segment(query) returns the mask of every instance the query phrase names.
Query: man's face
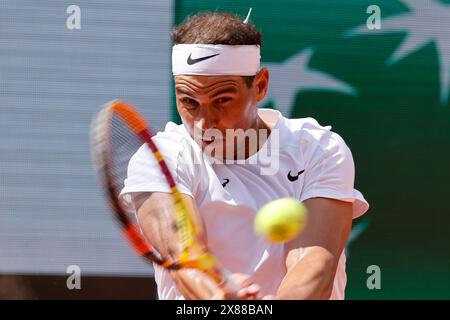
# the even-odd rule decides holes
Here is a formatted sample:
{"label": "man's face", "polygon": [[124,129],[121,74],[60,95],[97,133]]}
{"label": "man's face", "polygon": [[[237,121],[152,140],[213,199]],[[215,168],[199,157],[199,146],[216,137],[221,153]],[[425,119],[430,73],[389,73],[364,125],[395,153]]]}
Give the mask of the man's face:
{"label": "man's face", "polygon": [[[230,129],[234,130],[239,129],[247,130],[252,128],[256,129],[258,116],[257,112],[258,104],[264,97],[267,89],[268,75],[268,71],[264,68],[255,78],[251,87],[249,87],[241,76],[218,76],[180,75],[175,77],[176,102],[178,111],[191,136],[201,143],[202,150],[212,143],[215,145],[222,144],[224,149],[226,148],[226,130]],[[222,138],[212,137],[208,137],[208,132],[221,132]],[[194,132],[201,133],[201,137],[194,136]]]}

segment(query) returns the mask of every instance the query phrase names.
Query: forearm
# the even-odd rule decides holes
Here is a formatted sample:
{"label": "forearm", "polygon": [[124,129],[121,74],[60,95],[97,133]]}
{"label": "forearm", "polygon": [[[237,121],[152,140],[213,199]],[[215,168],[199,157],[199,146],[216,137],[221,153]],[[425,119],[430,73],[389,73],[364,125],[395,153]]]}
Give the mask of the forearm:
{"label": "forearm", "polygon": [[177,288],[183,296],[185,298],[189,300],[199,300],[222,299],[224,298],[224,292],[209,276],[202,272],[198,270],[192,269],[180,269],[182,270],[172,271],[171,274],[176,284]]}
{"label": "forearm", "polygon": [[[183,249],[179,240],[177,229],[173,227],[176,223],[172,205],[173,200],[169,194],[161,193],[148,194],[146,199],[139,207],[137,217],[138,215],[139,224],[145,236],[159,251],[166,260],[173,261],[177,261]],[[178,290],[187,299],[207,299],[216,298],[221,292],[219,287],[209,276],[204,273],[194,269],[182,269],[180,270],[171,271],[171,275],[175,282]],[[198,241],[199,245],[204,245],[201,238],[202,233],[200,233]],[[190,201],[186,197],[185,201]]]}
{"label": "forearm", "polygon": [[[165,202],[173,203],[170,195],[154,193],[139,207],[137,214],[140,226],[146,238],[150,240],[156,246],[163,257],[169,261],[177,261],[181,253],[182,247],[179,240],[177,229],[173,227],[175,223],[174,216],[171,205],[164,206]],[[245,283],[244,279],[238,279],[240,275],[233,274],[233,277],[238,276],[235,280],[238,284],[239,289],[237,293],[233,291],[226,290],[220,286],[207,274],[195,269],[181,269],[170,272],[177,288],[183,296],[187,299],[244,299],[257,296],[259,289],[255,289],[247,288],[248,284]],[[202,225],[198,216],[195,214],[192,218],[198,229],[196,236],[197,246],[203,246],[205,250],[207,246],[205,239],[205,235],[201,227]],[[185,196],[186,205],[191,207],[191,212],[196,213],[192,200],[189,196]]]}
{"label": "forearm", "polygon": [[329,299],[332,291],[334,278],[337,266],[338,257],[334,257],[329,251],[321,247],[309,247],[305,252],[291,268],[287,273],[279,287],[277,294],[277,298],[282,299]]}

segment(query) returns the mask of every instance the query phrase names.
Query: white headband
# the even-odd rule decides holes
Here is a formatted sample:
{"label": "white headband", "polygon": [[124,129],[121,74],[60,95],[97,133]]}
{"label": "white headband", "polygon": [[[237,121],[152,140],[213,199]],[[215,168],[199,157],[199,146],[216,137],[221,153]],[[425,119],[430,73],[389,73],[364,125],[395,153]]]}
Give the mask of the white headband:
{"label": "white headband", "polygon": [[209,75],[213,76],[220,75],[230,75],[251,76],[256,75],[259,70],[260,64],[260,47],[256,45],[221,45],[199,44],[179,44],[172,47],[172,71],[173,75]]}

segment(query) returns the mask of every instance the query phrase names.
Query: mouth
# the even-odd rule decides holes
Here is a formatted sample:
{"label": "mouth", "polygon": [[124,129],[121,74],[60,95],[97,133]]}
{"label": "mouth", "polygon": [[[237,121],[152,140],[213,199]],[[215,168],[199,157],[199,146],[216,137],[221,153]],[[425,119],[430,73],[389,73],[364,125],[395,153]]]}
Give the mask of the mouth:
{"label": "mouth", "polygon": [[201,138],[201,141],[203,145],[209,145],[213,143],[218,144],[218,143],[222,143],[223,141],[223,139],[215,138],[216,137],[212,137],[210,138]]}
{"label": "mouth", "polygon": [[210,143],[222,141],[221,139],[211,138],[206,139],[205,137],[205,139],[201,139],[202,142],[204,143],[208,143],[208,144]]}

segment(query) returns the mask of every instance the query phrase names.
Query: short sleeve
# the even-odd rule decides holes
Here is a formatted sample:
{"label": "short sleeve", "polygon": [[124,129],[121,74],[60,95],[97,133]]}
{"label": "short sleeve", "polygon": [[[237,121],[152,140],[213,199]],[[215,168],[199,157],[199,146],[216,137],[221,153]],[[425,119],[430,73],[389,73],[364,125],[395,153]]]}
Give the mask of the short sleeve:
{"label": "short sleeve", "polygon": [[[134,207],[133,200],[138,194],[150,192],[171,192],[170,188],[163,173],[160,168],[158,163],[147,145],[142,145],[129,161],[127,172],[127,176],[124,182],[124,186],[119,196],[123,204],[134,212]],[[166,137],[157,136],[153,139],[163,155],[166,163],[176,182],[180,192],[192,196],[194,187],[194,178],[193,171],[190,165],[190,161],[183,156],[189,153],[185,152],[186,145],[182,139],[176,142]]]}
{"label": "short sleeve", "polygon": [[300,200],[303,201],[310,198],[319,197],[330,198],[353,203],[353,218],[359,217],[367,211],[369,207],[367,202],[359,191],[354,189],[355,171],[354,163],[351,151],[342,138],[337,134],[328,130],[324,130],[317,141],[316,140],[305,167],[305,181]]}

